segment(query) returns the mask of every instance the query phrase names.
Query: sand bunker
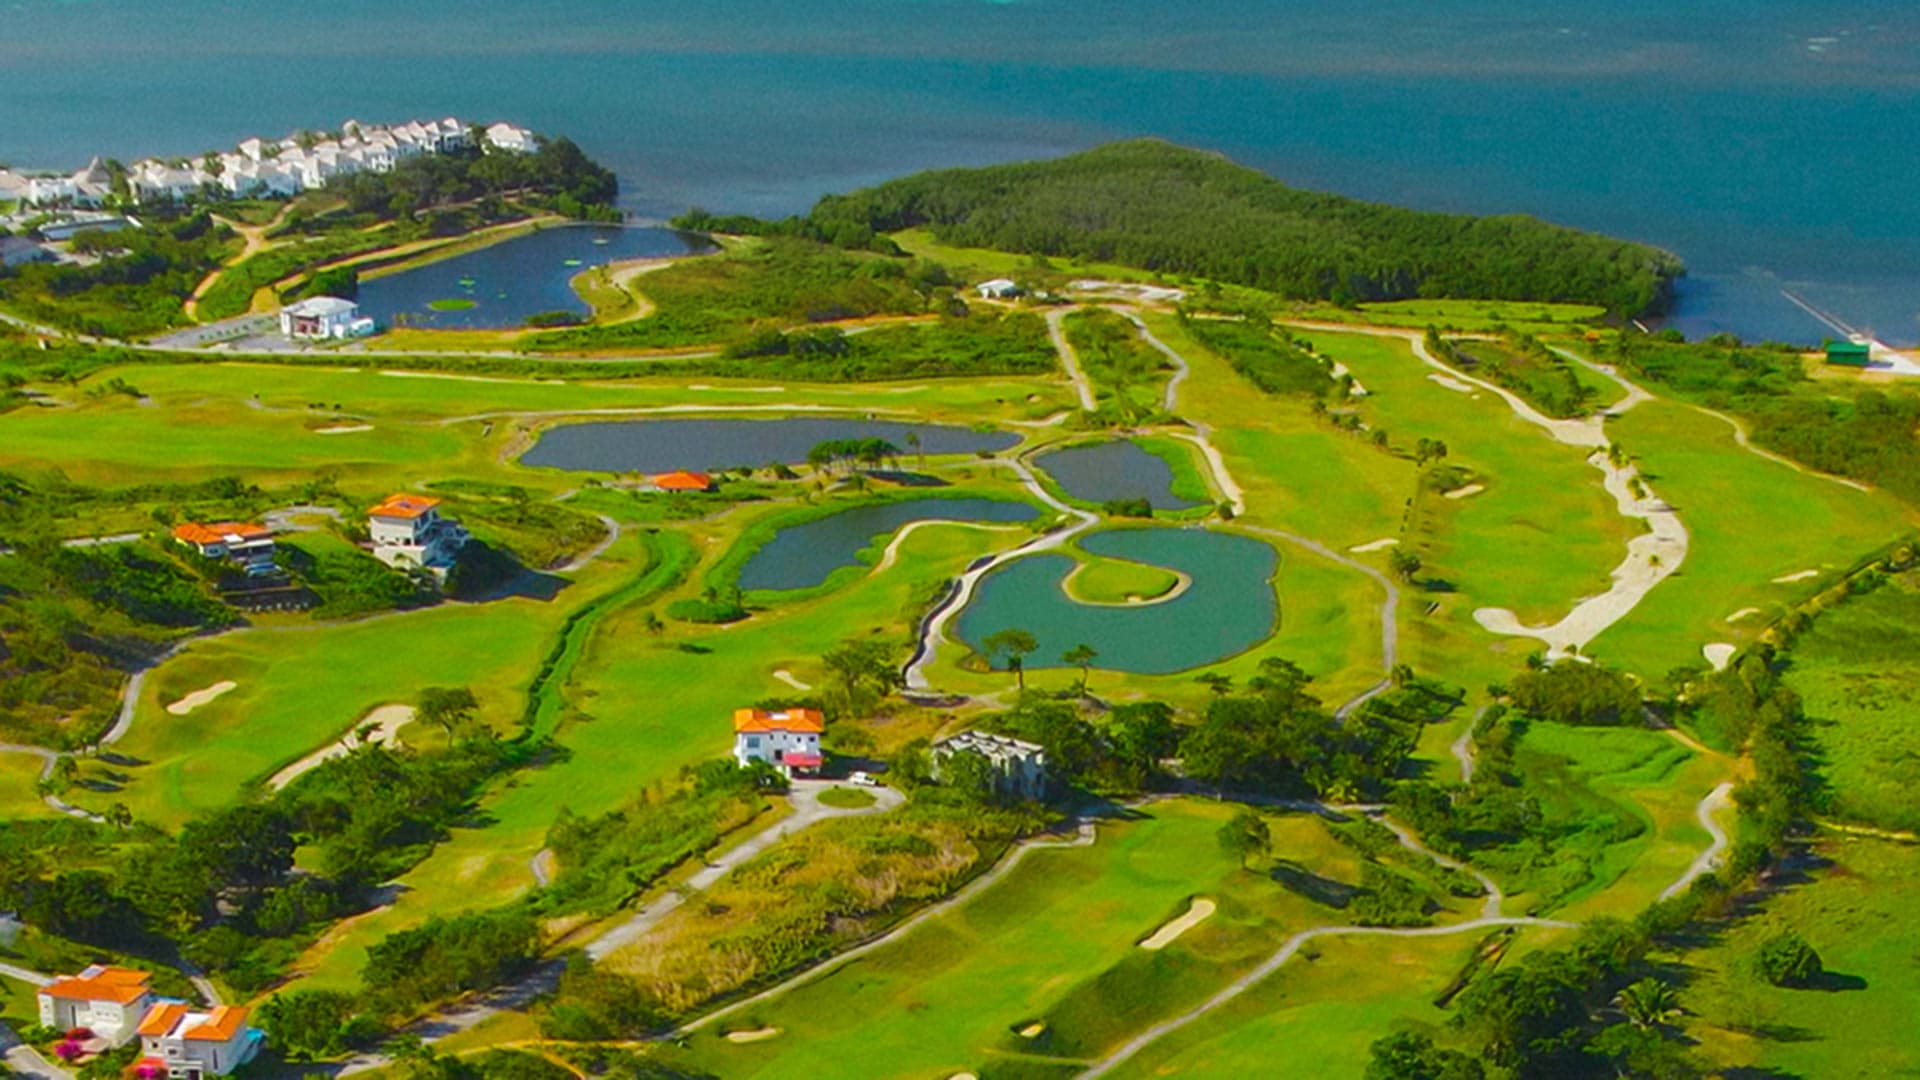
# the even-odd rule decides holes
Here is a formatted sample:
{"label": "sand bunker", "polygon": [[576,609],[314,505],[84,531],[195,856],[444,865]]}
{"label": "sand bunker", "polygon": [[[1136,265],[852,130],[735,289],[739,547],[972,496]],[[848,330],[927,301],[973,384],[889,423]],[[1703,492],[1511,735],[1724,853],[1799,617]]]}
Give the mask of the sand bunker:
{"label": "sand bunker", "polygon": [[177,716],[185,716],[201,706],[207,704],[237,687],[237,683],[230,680],[224,680],[188,694],[165,707],[169,714]]}
{"label": "sand bunker", "polygon": [[1729,623],[1736,623],[1748,617],[1759,613],[1759,609],[1755,607],[1746,607],[1735,612],[1726,617],[1725,621]]}
{"label": "sand bunker", "polygon": [[1471,395],[1475,393],[1475,387],[1467,383],[1448,375],[1436,372],[1428,374],[1428,379],[1448,389]]}
{"label": "sand bunker", "polygon": [[1021,1029],[1018,1033],[1021,1037],[1029,1040],[1037,1038],[1046,1031],[1046,1025],[1042,1022],[1035,1022]]}
{"label": "sand bunker", "polygon": [[725,1037],[729,1042],[739,1044],[760,1042],[776,1037],[781,1033],[781,1029],[776,1027],[766,1027],[758,1029],[743,1031],[728,1032]]}
{"label": "sand bunker", "polygon": [[778,669],[771,673],[773,678],[793,688],[804,692],[811,690],[812,686],[799,680],[789,671],[785,669]]}
{"label": "sand bunker", "polygon": [[1773,584],[1789,584],[1819,576],[1821,571],[1817,569],[1808,569],[1771,579]]}
{"label": "sand bunker", "polygon": [[1737,651],[1737,646],[1727,643],[1712,643],[1704,646],[1701,651],[1715,672],[1725,670],[1728,664]]}
{"label": "sand bunker", "polygon": [[1152,951],[1158,951],[1171,943],[1215,912],[1216,905],[1213,900],[1205,898],[1195,898],[1187,912],[1163,925],[1152,935],[1140,943],[1141,948]]}
{"label": "sand bunker", "polygon": [[369,431],[374,430],[373,426],[368,424],[355,424],[315,429],[315,434],[322,435],[335,435]]}
{"label": "sand bunker", "polygon": [[344,756],[361,744],[360,732],[369,725],[374,726],[371,741],[392,744],[399,729],[413,720],[415,716],[414,706],[391,704],[374,708],[342,738],[282,769],[269,780],[270,789],[279,790],[308,771],[329,760]]}
{"label": "sand bunker", "polygon": [[963,1072],[952,1074],[947,1080],[978,1080],[977,1075],[971,1072]]}
{"label": "sand bunker", "polygon": [[1353,553],[1367,553],[1384,549],[1395,546],[1399,543],[1398,539],[1389,537],[1351,547],[1349,551]]}
{"label": "sand bunker", "polygon": [[1463,499],[1482,492],[1486,489],[1484,484],[1472,483],[1461,487],[1444,492],[1444,497],[1451,499]]}

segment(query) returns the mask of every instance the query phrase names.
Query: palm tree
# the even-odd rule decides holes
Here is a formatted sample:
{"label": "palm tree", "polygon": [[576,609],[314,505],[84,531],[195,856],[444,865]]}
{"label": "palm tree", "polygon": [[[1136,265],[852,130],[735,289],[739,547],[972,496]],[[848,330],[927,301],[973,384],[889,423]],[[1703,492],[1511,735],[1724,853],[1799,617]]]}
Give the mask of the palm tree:
{"label": "palm tree", "polygon": [[1079,691],[1084,696],[1090,676],[1090,664],[1100,654],[1089,644],[1081,643],[1064,652],[1061,657],[1062,662],[1080,668],[1082,677],[1080,681]]}
{"label": "palm tree", "polygon": [[1015,628],[1008,628],[989,635],[982,642],[989,655],[1005,653],[1009,670],[1016,674],[1020,691],[1024,691],[1024,656],[1038,649],[1037,639],[1029,632]]}
{"label": "palm tree", "polygon": [[1671,1023],[1681,1014],[1678,998],[1671,986],[1656,977],[1648,976],[1623,988],[1616,996],[1613,1002],[1634,1026],[1644,1029],[1652,1029]]}

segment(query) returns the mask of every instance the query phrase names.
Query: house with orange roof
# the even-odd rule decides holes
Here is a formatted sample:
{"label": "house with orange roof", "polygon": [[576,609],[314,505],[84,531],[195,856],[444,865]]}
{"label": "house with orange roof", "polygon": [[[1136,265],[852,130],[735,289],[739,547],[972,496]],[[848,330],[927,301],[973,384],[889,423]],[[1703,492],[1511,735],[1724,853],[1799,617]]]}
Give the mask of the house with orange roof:
{"label": "house with orange roof", "polygon": [[442,577],[452,567],[459,551],[469,539],[469,532],[454,520],[441,516],[438,509],[443,501],[437,497],[397,492],[369,510],[368,524],[375,557],[395,568],[416,568],[428,570]]}
{"label": "house with orange roof", "polygon": [[700,492],[712,491],[715,486],[712,476],[707,473],[688,470],[678,470],[671,472],[655,475],[650,478],[651,486],[658,491],[671,493]]}
{"label": "house with orange roof", "polygon": [[736,738],[734,758],[743,767],[754,761],[766,762],[787,777],[818,775],[823,761],[820,740],[824,730],[824,715],[816,709],[800,708],[778,711],[743,708],[735,711],[733,719]]}
{"label": "house with orange roof", "polygon": [[212,523],[183,522],[173,527],[171,534],[175,541],[193,549],[204,558],[232,561],[250,576],[262,576],[276,572],[274,543],[271,530],[258,524],[228,521]]}
{"label": "house with orange roof", "polygon": [[169,1001],[153,1004],[138,1025],[143,1057],[135,1063],[135,1072],[144,1076],[165,1076],[182,1080],[200,1080],[203,1076],[225,1076],[252,1059],[264,1044],[264,1033],[246,1024],[249,1013],[247,1007],[220,1005],[204,1011],[179,1002]]}
{"label": "house with orange roof", "polygon": [[57,979],[39,988],[36,995],[41,1026],[66,1030],[82,1028],[91,1030],[96,1037],[115,1047],[123,1045],[135,1037],[137,1025],[155,999],[148,973],[119,967],[91,965],[76,975]]}

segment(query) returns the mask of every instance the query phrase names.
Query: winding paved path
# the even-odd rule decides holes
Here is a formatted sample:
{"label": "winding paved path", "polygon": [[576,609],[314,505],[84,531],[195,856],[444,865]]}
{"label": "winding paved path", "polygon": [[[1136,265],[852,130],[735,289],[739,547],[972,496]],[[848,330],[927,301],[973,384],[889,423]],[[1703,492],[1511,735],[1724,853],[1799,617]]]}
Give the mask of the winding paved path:
{"label": "winding paved path", "polygon": [[1090,381],[1078,361],[1077,353],[1067,339],[1062,325],[1066,317],[1079,309],[1077,306],[1048,310],[1045,320],[1051,341],[1060,359],[1062,366],[1075,389],[1080,408],[1091,413],[1097,408],[1096,396]]}
{"label": "winding paved path", "polygon": [[1680,894],[1690,887],[1695,880],[1719,868],[1722,856],[1729,843],[1728,835],[1715,816],[1731,804],[1734,785],[1732,781],[1724,781],[1713,789],[1697,806],[1696,817],[1699,823],[1708,833],[1711,839],[1709,846],[1695,859],[1678,879],[1659,894],[1659,899],[1666,900]]}
{"label": "winding paved path", "polygon": [[1398,644],[1397,611],[1400,595],[1397,585],[1377,569],[1352,559],[1316,541],[1279,529],[1254,526],[1239,526],[1244,531],[1281,540],[1366,575],[1382,587],[1384,597],[1380,610],[1383,675],[1382,679],[1336,709],[1335,719],[1343,720],[1367,701],[1391,688],[1391,673],[1398,661]]}

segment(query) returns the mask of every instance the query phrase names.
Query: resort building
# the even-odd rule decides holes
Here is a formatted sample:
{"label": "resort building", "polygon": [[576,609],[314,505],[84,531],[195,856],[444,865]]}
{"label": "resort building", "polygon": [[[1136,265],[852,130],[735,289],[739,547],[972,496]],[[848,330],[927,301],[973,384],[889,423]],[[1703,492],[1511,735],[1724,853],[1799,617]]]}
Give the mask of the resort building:
{"label": "resort building", "polygon": [[225,1076],[252,1059],[264,1044],[264,1033],[247,1025],[248,1009],[242,1006],[217,1006],[202,1012],[179,1002],[164,1002],[152,1005],[138,1025],[143,1056],[133,1068],[137,1076],[200,1080],[205,1076]]}
{"label": "resort building", "polygon": [[1848,341],[1829,341],[1825,347],[1825,358],[1827,363],[1832,364],[1857,367],[1869,366],[1871,359],[1871,348],[1867,343]]}
{"label": "resort building", "polygon": [[650,484],[656,490],[663,492],[705,492],[713,490],[715,485],[711,475],[703,472],[683,470],[650,476]]}
{"label": "resort building", "polygon": [[467,530],[454,521],[440,516],[437,508],[442,500],[434,497],[409,494],[395,494],[369,510],[369,529],[375,557],[392,567],[425,569],[442,575],[453,566],[457,554],[470,537]]}
{"label": "resort building", "polygon": [[334,340],[365,336],[373,332],[375,326],[372,319],[360,316],[357,304],[342,298],[319,296],[303,300],[282,309],[279,316],[281,331],[286,337],[311,340]]}
{"label": "resort building", "polygon": [[236,564],[250,576],[265,576],[276,572],[275,547],[271,531],[263,526],[249,523],[225,522],[206,524],[194,522],[185,522],[175,526],[171,534],[176,541],[194,549],[204,558],[228,560]]}
{"label": "resort building", "polygon": [[1008,737],[970,730],[938,740],[932,745],[931,753],[935,774],[939,773],[942,763],[954,754],[970,752],[982,756],[993,768],[999,789],[1021,798],[1036,799],[1045,795],[1047,783],[1046,751],[1040,745]]}
{"label": "resort building", "polygon": [[36,991],[41,1026],[67,1031],[78,1028],[90,1030],[95,1037],[114,1047],[123,1045],[135,1037],[137,1026],[154,1000],[148,973],[117,967],[92,965],[75,976],[58,979]]}
{"label": "resort building", "polygon": [[978,294],[982,299],[1012,299],[1023,295],[1024,291],[1012,279],[998,278],[979,283],[975,287]]}
{"label": "resort building", "polygon": [[815,709],[802,708],[773,712],[750,708],[736,710],[733,719],[736,738],[734,757],[742,767],[754,761],[766,762],[787,777],[818,775],[823,759],[819,741],[824,730],[824,715]]}

